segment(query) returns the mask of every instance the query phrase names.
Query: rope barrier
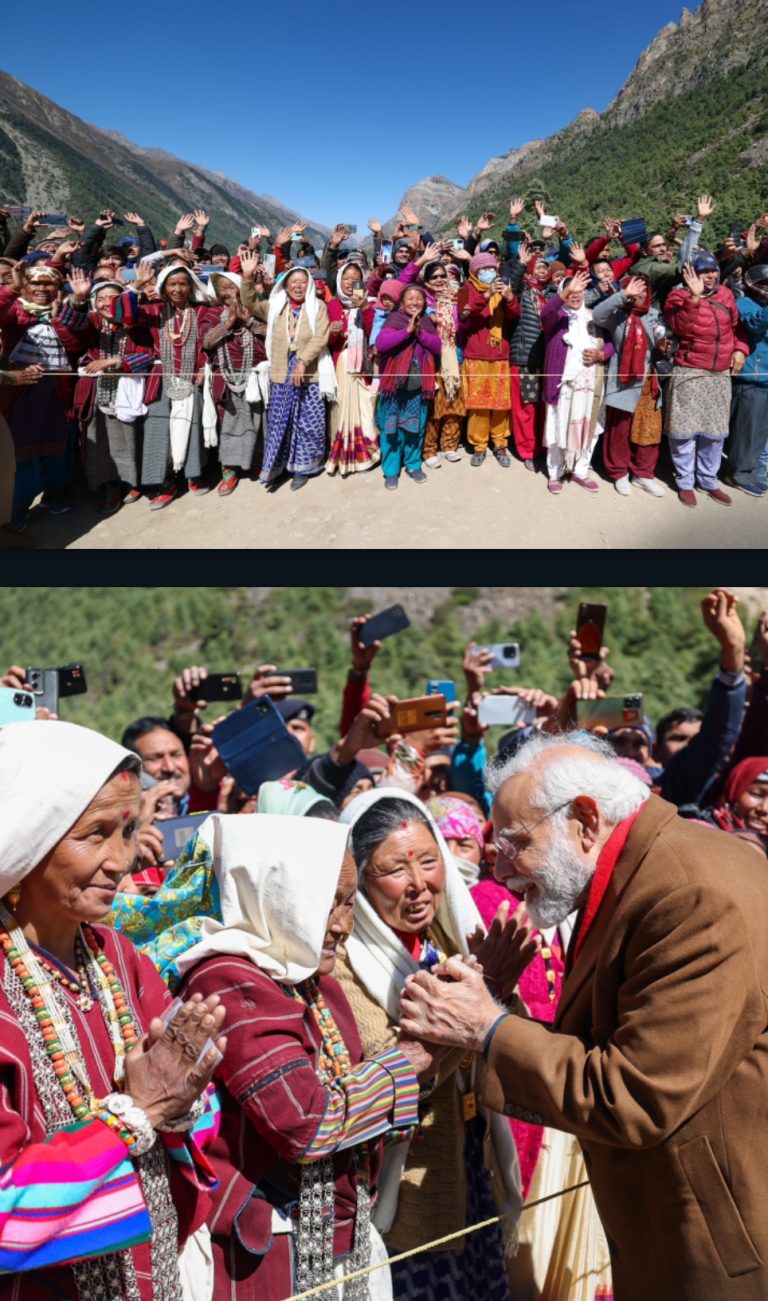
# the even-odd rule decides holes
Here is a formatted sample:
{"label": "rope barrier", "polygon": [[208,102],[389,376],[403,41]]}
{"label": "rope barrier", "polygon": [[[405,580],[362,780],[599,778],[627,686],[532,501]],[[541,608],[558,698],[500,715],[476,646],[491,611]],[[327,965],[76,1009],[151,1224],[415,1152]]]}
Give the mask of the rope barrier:
{"label": "rope barrier", "polygon": [[[54,376],[65,378],[97,380],[102,375],[115,378],[130,377],[141,379],[149,377],[158,373],[153,369],[141,371],[108,369],[97,373],[88,375],[76,371],[54,370],[43,370],[41,377]],[[691,380],[712,379],[721,379],[724,375],[731,378],[731,370],[725,370],[720,372],[702,371],[690,376]],[[530,372],[524,370],[519,373],[521,378],[543,379],[548,378],[562,378],[562,373]],[[192,379],[198,374],[198,370],[174,372],[174,377],[181,379]],[[678,367],[673,372],[677,375],[683,375],[692,368]],[[374,380],[383,376],[379,375],[367,375],[363,378]],[[423,378],[426,373],[412,372],[413,377]],[[14,372],[7,370],[0,370],[0,375]],[[671,376],[671,372],[669,376],[665,375],[657,376],[662,380]],[[352,372],[350,377],[355,378],[360,372]],[[212,371],[213,376],[223,374],[219,371]],[[441,378],[438,370],[433,377]],[[30,385],[18,385],[19,389]],[[31,366],[36,363],[26,363]]]}
{"label": "rope barrier", "polygon": [[[496,1216],[391,1257],[386,1260],[350,1273],[343,1278],[330,1280],[286,1299],[286,1301],[304,1301],[308,1298],[318,1296],[332,1288],[343,1287],[346,1283],[366,1276],[381,1269],[419,1254],[499,1223],[511,1215],[518,1215],[517,1211]],[[519,1214],[589,1186],[589,1181],[585,1180],[577,1184],[524,1205]]]}

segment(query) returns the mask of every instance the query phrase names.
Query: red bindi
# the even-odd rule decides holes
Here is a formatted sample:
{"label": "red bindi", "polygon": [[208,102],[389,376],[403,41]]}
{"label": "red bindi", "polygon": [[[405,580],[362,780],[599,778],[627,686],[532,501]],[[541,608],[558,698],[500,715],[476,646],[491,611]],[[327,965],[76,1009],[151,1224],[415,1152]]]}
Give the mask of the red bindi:
{"label": "red bindi", "polygon": [[125,782],[129,780],[129,772],[126,770],[122,770],[118,775],[120,779]]}
{"label": "red bindi", "polygon": [[409,824],[405,821],[403,821],[401,825],[402,827],[402,829],[407,829],[408,825]]}
{"label": "red bindi", "polygon": [[125,811],[123,814],[123,821],[125,821],[129,820],[130,816],[131,816],[130,811]]}
{"label": "red bindi", "polygon": [[414,852],[415,851],[410,850],[408,852],[407,850],[408,857],[412,857]]}

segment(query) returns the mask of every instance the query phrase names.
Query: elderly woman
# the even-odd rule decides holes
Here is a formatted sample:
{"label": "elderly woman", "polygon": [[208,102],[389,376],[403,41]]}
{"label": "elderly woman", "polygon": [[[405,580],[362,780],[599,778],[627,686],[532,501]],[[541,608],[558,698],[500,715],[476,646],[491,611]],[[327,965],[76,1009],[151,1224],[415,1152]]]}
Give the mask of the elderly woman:
{"label": "elderly woman", "polygon": [[69,510],[65,495],[72,478],[76,431],[72,416],[74,387],[73,372],[82,346],[79,333],[86,327],[90,282],[79,270],[72,273],[73,296],[59,309],[62,286],[61,275],[43,262],[29,268],[20,262],[13,267],[11,284],[0,287],[0,325],[4,352],[12,366],[42,365],[45,375],[37,384],[18,388],[4,387],[0,399],[3,412],[7,412],[15,446],[17,467],[12,520],[16,530],[25,528],[34,498],[42,489],[46,506],[55,514]]}
{"label": "elderly woman", "polygon": [[241,297],[244,305],[258,319],[267,322],[266,353],[269,363],[270,386],[268,431],[260,480],[267,485],[276,485],[286,471],[292,476],[291,489],[298,490],[323,469],[326,457],[326,419],[324,398],[334,399],[336,390],[333,366],[328,349],[329,327],[327,307],[317,297],[314,281],[305,268],[291,270],[276,283],[267,302],[260,299],[256,280],[257,258],[249,251],[241,255],[242,284]]}
{"label": "elderly woman", "polygon": [[[189,867],[182,919],[170,929],[174,955],[161,935],[153,950],[175,982],[181,974],[185,995],[220,996],[232,1024],[224,1067],[218,1077],[222,1111],[221,1132],[209,1151],[220,1181],[211,1223],[216,1278],[215,1297],[237,1296],[238,1301],[277,1301],[368,1264],[371,1257],[387,1260],[369,1217],[381,1167],[381,1136],[393,1129],[409,1131],[417,1121],[417,1074],[432,1074],[432,1051],[406,1039],[365,1059],[350,1007],[332,975],[338,942],[349,932],[356,881],[354,864],[344,856],[348,829],[328,821],[276,815],[235,816],[211,814],[184,852]],[[371,1277],[371,1298],[391,1298],[387,1268]],[[136,903],[133,911],[150,917],[162,906],[156,897]],[[343,1290],[346,1301],[369,1294],[350,1282]],[[193,916],[192,879],[197,887],[198,914]]]}
{"label": "elderly woman", "polygon": [[368,342],[374,318],[374,306],[369,304],[365,287],[366,273],[362,263],[348,260],[338,276],[336,295],[328,305],[330,332],[329,346],[336,370],[337,396],[330,410],[330,445],[326,473],[333,474],[338,471],[342,476],[372,468],[380,462],[379,436],[374,417],[374,402],[369,381]]}
{"label": "elderly woman", "polygon": [[405,289],[400,300],[400,307],[389,314],[377,337],[376,349],[383,361],[377,409],[377,421],[381,432],[382,464],[386,489],[396,490],[402,468],[415,483],[425,483],[427,478],[422,469],[422,443],[429,401],[434,397],[436,363],[441,351],[441,340],[433,321],[426,313],[426,292],[421,286],[412,285]]}
{"label": "elderly woman", "polygon": [[241,275],[228,271],[210,274],[208,283],[216,298],[217,306],[206,309],[201,318],[204,348],[209,357],[212,370],[212,395],[216,405],[219,425],[219,454],[222,467],[222,477],[217,495],[228,496],[236,489],[240,475],[250,473],[257,441],[263,427],[265,411],[264,396],[254,369],[265,361],[264,328],[240,302]]}
{"label": "elderly woman", "polygon": [[422,277],[428,296],[433,294],[432,315],[441,343],[440,369],[435,378],[435,393],[429,409],[425,430],[423,453],[425,464],[431,469],[439,468],[441,464],[438,448],[444,460],[460,461],[459,443],[466,411],[462,390],[458,341],[460,330],[457,302],[458,284],[442,261],[433,260],[423,268]]}
{"label": "elderly woman", "polygon": [[218,1037],[224,1014],[216,998],[183,1003],[162,1020],[171,996],[149,960],[101,922],[133,857],[140,794],[138,758],[96,732],[62,722],[33,722],[0,728],[0,959],[2,1035],[0,1059],[0,1271],[11,1276],[0,1282],[2,1297],[180,1301],[179,1246],[207,1217],[212,1172],[192,1137],[214,1126],[206,1088],[227,1041]]}
{"label": "elderly woman", "polygon": [[139,499],[139,437],[144,387],[141,377],[155,364],[151,333],[145,328],[128,329],[114,321],[113,306],[126,287],[120,281],[106,280],[95,283],[91,292],[88,325],[82,335],[83,355],[80,360],[80,377],[75,390],[75,410],[81,427],[83,460],[89,489],[100,492],[99,509],[106,514],[115,513],[124,501],[129,505]]}
{"label": "elderly woman", "polygon": [[163,267],[156,280],[157,302],[140,303],[140,294],[155,276],[153,264],[141,263],[137,272],[135,290],[124,292],[114,305],[115,321],[130,327],[143,326],[151,332],[155,356],[155,369],[147,382],[144,400],[148,408],[145,420],[141,482],[150,488],[150,510],[164,509],[179,495],[181,479],[185,479],[189,493],[201,496],[210,490],[203,477],[207,446],[212,443],[216,429],[204,429],[203,396],[202,386],[205,362],[199,316],[210,299],[208,290],[187,266],[176,263]]}
{"label": "elderly woman", "polygon": [[[519,975],[535,953],[525,927],[516,932],[520,948],[505,954],[507,965],[503,970],[490,950],[500,939],[495,935],[483,940],[480,917],[441,834],[422,804],[414,797],[392,789],[382,788],[359,797],[343,814],[352,826],[351,846],[359,874],[354,926],[338,971],[368,1053],[381,1052],[397,1040],[400,993],[409,974],[430,969],[445,956],[474,950],[496,994],[511,995]],[[380,1199],[374,1217],[392,1254],[406,1251],[504,1211],[514,1211],[519,1205],[519,1169],[507,1119],[477,1113],[475,1063],[453,1053],[441,1066],[415,1141],[387,1149]],[[441,1249],[392,1265],[395,1295],[415,1301],[435,1301],[476,1295],[488,1299],[509,1297],[502,1230],[497,1226]],[[514,1240],[514,1223],[507,1220],[505,1230],[510,1248]]]}

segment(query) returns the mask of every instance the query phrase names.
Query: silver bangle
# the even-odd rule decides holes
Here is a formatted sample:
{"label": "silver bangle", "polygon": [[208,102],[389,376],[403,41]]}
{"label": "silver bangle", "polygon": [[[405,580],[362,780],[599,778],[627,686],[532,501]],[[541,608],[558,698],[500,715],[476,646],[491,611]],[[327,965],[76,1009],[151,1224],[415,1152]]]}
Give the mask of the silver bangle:
{"label": "silver bangle", "polygon": [[187,1112],[171,1121],[165,1122],[162,1127],[162,1132],[175,1133],[183,1133],[189,1131],[204,1114],[207,1103],[207,1096],[204,1092],[197,1098],[192,1106]]}
{"label": "silver bangle", "polygon": [[145,1111],[136,1105],[131,1095],[117,1092],[107,1095],[102,1104],[103,1108],[119,1119],[123,1125],[133,1133],[136,1141],[131,1151],[132,1156],[141,1156],[150,1150],[156,1139],[156,1133]]}

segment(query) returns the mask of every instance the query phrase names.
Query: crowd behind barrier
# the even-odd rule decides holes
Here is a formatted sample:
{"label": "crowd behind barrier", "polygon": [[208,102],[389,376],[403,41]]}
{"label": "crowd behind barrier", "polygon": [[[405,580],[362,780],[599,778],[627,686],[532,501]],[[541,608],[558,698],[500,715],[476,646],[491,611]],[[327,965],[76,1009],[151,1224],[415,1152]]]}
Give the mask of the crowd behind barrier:
{"label": "crowd behind barrier", "polygon": [[275,233],[256,225],[234,254],[211,236],[206,212],[182,214],[171,237],[159,241],[137,212],[124,214],[136,231],[114,240],[116,214],[106,208],[89,227],[76,216],[51,231],[30,211],[11,234],[6,210],[0,211],[0,539],[5,547],[33,544],[26,532],[34,500],[55,514],[73,509],[72,485],[83,480],[106,515],[144,499],[152,510],[164,509],[182,493],[230,495],[243,477],[254,476],[266,488],[303,488],[322,471],[343,476],[381,466],[385,488],[395,491],[402,471],[419,485],[468,449],[473,467],[482,468],[491,453],[500,468],[544,473],[548,492],[558,496],[568,481],[593,494],[600,487],[592,463],[601,436],[604,474],[623,497],[637,487],[656,497],[666,491],[655,473],[665,435],[680,502],[695,508],[697,488],[721,505],[732,504],[723,482],[756,498],[768,491],[768,268],[768,215],[733,233],[713,250],[704,228],[717,206],[703,194],[693,216],[675,215],[666,233],[606,217],[603,233],[580,244],[562,220],[513,198],[502,239],[488,238],[496,214],[458,220],[456,238],[437,238],[405,207],[389,239],[371,218],[371,253],[350,246],[347,226],[336,226],[324,248],[314,249],[300,221]]}

